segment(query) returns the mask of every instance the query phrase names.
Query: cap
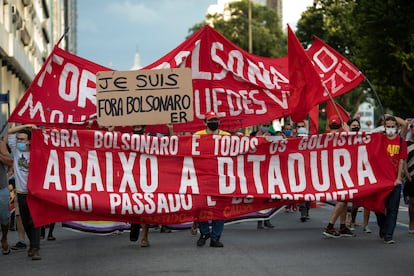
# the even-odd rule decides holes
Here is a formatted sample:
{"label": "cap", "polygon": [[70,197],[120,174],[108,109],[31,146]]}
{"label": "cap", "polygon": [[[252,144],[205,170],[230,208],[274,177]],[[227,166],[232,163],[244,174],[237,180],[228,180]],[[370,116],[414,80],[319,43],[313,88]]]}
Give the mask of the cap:
{"label": "cap", "polygon": [[208,111],[205,115],[205,120],[209,120],[214,118],[218,118],[218,117],[215,112],[211,111],[209,113]]}
{"label": "cap", "polygon": [[333,116],[329,117],[328,121],[329,125],[335,125],[333,124],[340,125],[341,125],[341,121],[338,115],[331,115]]}

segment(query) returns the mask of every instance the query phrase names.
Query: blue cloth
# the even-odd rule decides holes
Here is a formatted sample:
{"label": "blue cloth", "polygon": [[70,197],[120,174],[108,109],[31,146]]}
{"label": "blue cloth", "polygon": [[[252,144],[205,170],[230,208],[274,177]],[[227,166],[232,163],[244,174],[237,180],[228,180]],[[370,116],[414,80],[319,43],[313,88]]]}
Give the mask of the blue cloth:
{"label": "blue cloth", "polygon": [[211,239],[215,240],[219,240],[222,233],[224,229],[224,220],[212,220],[211,225],[211,233],[210,231],[209,222],[201,222],[199,223],[199,227],[201,235],[207,235],[209,234]]}
{"label": "blue cloth", "polygon": [[385,240],[389,240],[393,238],[393,234],[395,229],[397,220],[400,201],[401,193],[401,185],[397,185],[387,197],[385,202],[386,212],[385,214],[381,213],[376,213],[377,223],[380,229],[380,235],[382,235]]}
{"label": "blue cloth", "polygon": [[8,187],[7,187],[0,189],[0,224],[3,225],[8,225],[9,221],[10,214],[9,205],[10,192]]}

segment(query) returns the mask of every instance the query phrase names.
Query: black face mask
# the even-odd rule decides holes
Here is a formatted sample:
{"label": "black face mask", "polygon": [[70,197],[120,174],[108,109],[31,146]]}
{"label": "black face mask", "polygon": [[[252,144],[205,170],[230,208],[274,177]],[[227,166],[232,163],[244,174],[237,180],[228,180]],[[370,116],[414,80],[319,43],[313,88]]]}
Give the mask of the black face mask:
{"label": "black face mask", "polygon": [[338,124],[334,123],[335,124],[331,124],[329,127],[330,129],[335,130],[339,129],[342,127]]}
{"label": "black face mask", "polygon": [[355,127],[351,128],[351,130],[352,131],[356,132],[360,130],[360,128],[358,127]]}
{"label": "black face mask", "polygon": [[214,131],[218,129],[219,123],[220,122],[207,122],[207,126],[210,130]]}
{"label": "black face mask", "polygon": [[135,130],[131,133],[136,134],[142,135],[143,133],[144,135],[144,130],[142,129],[138,130]]}

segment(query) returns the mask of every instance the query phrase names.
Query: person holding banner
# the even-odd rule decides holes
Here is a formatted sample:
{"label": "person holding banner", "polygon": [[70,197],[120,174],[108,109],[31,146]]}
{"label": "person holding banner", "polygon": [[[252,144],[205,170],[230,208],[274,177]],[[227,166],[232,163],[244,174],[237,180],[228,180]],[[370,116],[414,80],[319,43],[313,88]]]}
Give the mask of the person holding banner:
{"label": "person holding banner", "polygon": [[27,183],[30,158],[30,151],[31,129],[36,128],[36,126],[32,124],[22,125],[13,127],[8,130],[8,144],[12,152],[14,172],[16,184],[16,189],[20,213],[22,221],[26,234],[29,238],[30,244],[28,252],[28,256],[32,258],[32,260],[40,260],[42,259],[39,253],[40,247],[40,227],[35,227],[32,218],[27,202],[27,196],[28,192]]}
{"label": "person holding banner", "polygon": [[[350,220],[349,225],[350,230],[354,232],[356,225],[356,217],[358,212],[359,206],[353,203],[352,203]],[[363,221],[363,232],[367,233],[371,233],[372,232],[368,225],[369,224],[370,210],[365,207],[364,206]],[[350,128],[350,131],[354,132],[358,132],[361,128],[361,126],[360,121],[356,118],[351,118],[347,123]]]}
{"label": "person holding banner", "polygon": [[379,229],[379,235],[383,240],[385,244],[394,244],[393,235],[395,228],[398,214],[401,192],[402,177],[404,162],[407,158],[407,145],[405,140],[398,133],[398,124],[400,124],[402,130],[407,129],[406,121],[390,115],[385,117],[384,122],[384,126],[386,139],[384,139],[384,148],[388,153],[390,162],[391,162],[396,173],[396,178],[392,192],[387,196],[385,204],[385,209],[383,213],[376,212],[377,222]]}
{"label": "person holding banner", "polygon": [[[139,236],[139,232],[142,227],[142,236],[140,244],[141,247],[149,247],[150,245],[148,237],[149,227],[147,224],[141,224],[143,225],[131,223],[130,236],[130,241],[134,242],[138,240]],[[133,134],[144,135],[145,133],[146,125],[133,125],[132,128],[132,132]]]}
{"label": "person holding banner", "polygon": [[[309,201],[305,201],[298,204],[300,215],[300,221],[302,222],[306,222],[308,219],[309,221],[309,211],[311,206],[311,202]],[[306,137],[309,135],[308,132],[307,128],[305,126],[305,122],[303,121],[299,121],[301,122],[296,123],[296,137]]]}
{"label": "person holding banner", "polygon": [[[199,222],[200,237],[197,242],[197,246],[201,247],[205,245],[206,241],[211,237],[210,243],[210,247],[223,247],[224,245],[219,240],[224,229],[224,220],[212,220],[211,225],[212,223],[211,232],[210,230],[210,226],[208,221]],[[219,119],[215,112],[211,111],[206,113],[204,121],[206,128],[202,130],[196,132],[195,135],[208,135],[206,134],[215,135],[230,135],[230,133],[223,131],[219,129]]]}
{"label": "person holding banner", "polygon": [[[333,210],[328,224],[323,233],[324,236],[329,238],[348,237],[354,237],[355,235],[346,225],[347,205],[349,204],[345,201],[337,201]],[[328,132],[333,133],[340,132],[342,126],[342,130],[348,132],[350,127],[344,122],[340,119],[338,115],[332,115],[328,120],[328,124],[329,128]],[[334,227],[335,222],[340,217],[340,228],[338,233]]]}
{"label": "person holding banner", "polygon": [[1,236],[1,240],[2,254],[6,255],[10,254],[10,247],[7,238],[9,228],[10,208],[9,210],[10,202],[10,193],[8,181],[7,171],[7,167],[13,167],[13,161],[10,156],[7,150],[6,143],[2,140],[0,140],[0,222],[2,235]]}
{"label": "person holding banner", "polygon": [[[261,137],[269,136],[273,134],[270,132],[270,128],[272,124],[272,122],[266,122],[260,125],[258,130],[251,133],[250,132],[250,136]],[[267,220],[261,220],[257,221],[257,229],[265,229],[265,227],[270,228],[274,228],[274,226],[270,221],[270,219],[265,219]]]}
{"label": "person holding banner", "polygon": [[408,234],[414,234],[414,131],[413,133],[414,127],[414,123],[411,122],[409,139],[407,140],[407,144],[408,156],[406,164],[407,172],[407,180],[404,186],[404,190],[403,194],[408,197],[408,207],[409,219],[409,223]]}

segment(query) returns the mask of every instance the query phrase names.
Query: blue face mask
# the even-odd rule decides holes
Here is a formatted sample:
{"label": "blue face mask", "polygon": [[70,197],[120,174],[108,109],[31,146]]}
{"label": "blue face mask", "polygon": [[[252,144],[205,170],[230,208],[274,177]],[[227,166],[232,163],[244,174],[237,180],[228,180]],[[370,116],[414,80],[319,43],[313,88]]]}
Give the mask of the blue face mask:
{"label": "blue face mask", "polygon": [[16,144],[16,148],[20,151],[26,151],[27,149],[27,145],[24,143],[19,142],[19,143]]}
{"label": "blue face mask", "polygon": [[290,130],[285,130],[284,132],[287,137],[290,137],[292,133],[292,131]]}
{"label": "blue face mask", "polygon": [[267,127],[261,126],[261,131],[264,132],[268,132],[269,131],[269,127]]}

